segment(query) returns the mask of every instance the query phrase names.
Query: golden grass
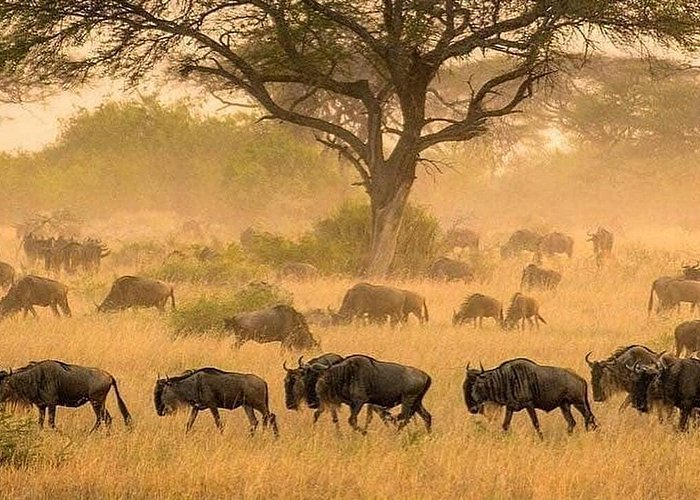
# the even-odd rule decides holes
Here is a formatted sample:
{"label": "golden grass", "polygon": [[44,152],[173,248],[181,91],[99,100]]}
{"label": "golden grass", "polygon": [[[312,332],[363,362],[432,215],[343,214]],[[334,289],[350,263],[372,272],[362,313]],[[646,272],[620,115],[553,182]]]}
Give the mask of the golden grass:
{"label": "golden grass", "polygon": [[[345,327],[316,331],[325,352],[363,353],[416,366],[430,373],[434,383],[424,402],[434,418],[434,432],[428,436],[419,420],[399,434],[375,421],[366,437],[351,432],[342,413],[342,433],[338,436],[327,418],[312,428],[310,411],[290,412],[284,408],[282,360],[296,360],[296,355],[280,352],[278,345],[247,344],[237,352],[229,340],[205,337],[172,339],[166,317],[145,310],[101,317],[91,312],[91,296],[76,286],[71,297],[76,315],[70,320],[54,320],[47,310],[40,311],[41,321],[14,319],[0,323],[0,367],[21,366],[31,360],[50,358],[105,368],[119,380],[121,391],[135,419],[135,428],[129,433],[117,417],[111,434],[86,435],[94,417],[90,408],[58,409],[58,432],[42,432],[42,459],[25,470],[0,468],[0,498],[230,498],[253,497],[317,498],[606,498],[622,496],[637,498],[688,498],[700,496],[700,430],[681,436],[669,425],[630,410],[618,415],[619,400],[592,407],[602,427],[596,432],[584,433],[581,416],[575,413],[579,426],[571,437],[559,412],[540,414],[545,440],[538,441],[525,414],[516,414],[510,434],[500,432],[500,416],[493,421],[467,414],[461,392],[465,362],[482,363],[488,367],[512,357],[527,356],[539,362],[568,367],[589,378],[583,355],[591,349],[597,359],[623,344],[644,343],[656,348],[670,348],[673,325],[686,316],[647,320],[646,303],[650,279],[675,267],[674,259],[629,250],[612,264],[608,275],[596,273],[588,258],[554,262],[566,276],[557,294],[540,294],[541,312],[549,324],[538,331],[502,332],[487,321],[484,330],[451,327],[451,313],[465,295],[478,290],[507,300],[518,285],[520,263],[500,265],[492,283],[480,285],[440,284],[425,282],[400,283],[427,295],[431,316],[429,327],[412,324],[402,329]],[[209,415],[202,413],[191,435],[184,436],[185,413],[167,419],[156,416],[151,393],[156,375],[202,366],[259,374],[271,387],[271,404],[279,419],[281,436],[277,441],[267,432],[249,439],[243,410],[224,412],[226,431],[219,436]],[[329,280],[316,283],[290,284],[298,309],[337,305],[351,281]],[[200,293],[199,287],[179,287],[179,302]],[[112,414],[118,414],[112,394],[107,401]]]}

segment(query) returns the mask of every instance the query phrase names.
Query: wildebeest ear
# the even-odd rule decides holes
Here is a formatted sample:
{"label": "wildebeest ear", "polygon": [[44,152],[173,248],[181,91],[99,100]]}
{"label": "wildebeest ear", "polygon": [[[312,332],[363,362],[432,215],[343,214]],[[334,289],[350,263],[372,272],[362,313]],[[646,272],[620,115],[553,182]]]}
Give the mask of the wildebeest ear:
{"label": "wildebeest ear", "polygon": [[317,372],[321,372],[326,370],[330,367],[329,365],[325,365],[321,363],[315,363],[309,366],[313,371]]}

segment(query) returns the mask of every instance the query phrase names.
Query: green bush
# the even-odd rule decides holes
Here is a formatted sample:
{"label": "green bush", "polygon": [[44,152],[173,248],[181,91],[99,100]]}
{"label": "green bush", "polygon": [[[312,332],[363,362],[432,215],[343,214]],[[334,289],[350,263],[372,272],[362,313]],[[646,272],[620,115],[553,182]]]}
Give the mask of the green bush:
{"label": "green bush", "polygon": [[204,333],[222,333],[224,319],[239,313],[260,309],[278,304],[284,304],[291,305],[293,300],[291,293],[275,285],[260,281],[249,283],[230,296],[213,295],[200,297],[197,301],[185,304],[172,313],[171,320],[173,329],[176,336],[183,336]]}
{"label": "green bush", "polygon": [[14,418],[0,408],[0,466],[24,467],[38,455],[38,432],[35,426],[30,419],[24,418],[20,419]]}

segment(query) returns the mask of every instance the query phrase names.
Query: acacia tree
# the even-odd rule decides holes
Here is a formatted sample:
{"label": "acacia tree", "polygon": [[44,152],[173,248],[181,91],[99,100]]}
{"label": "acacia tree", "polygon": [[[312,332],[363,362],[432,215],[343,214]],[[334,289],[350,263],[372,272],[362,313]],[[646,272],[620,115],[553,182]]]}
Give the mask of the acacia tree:
{"label": "acacia tree", "polygon": [[[21,89],[50,84],[77,85],[92,77],[126,76],[132,83],[155,71],[189,78],[204,84],[223,98],[235,100],[241,92],[265,110],[266,116],[315,130],[318,140],[353,164],[370,199],[372,224],[368,274],[386,274],[394,254],[403,212],[420,163],[429,161],[424,152],[444,142],[466,141],[485,133],[491,119],[517,112],[521,103],[555,72],[574,44],[582,42],[586,51],[603,39],[625,46],[648,42],[690,50],[700,22],[700,1],[567,0],[0,0],[0,71]],[[490,60],[499,57],[503,60],[487,75],[479,74],[465,81],[462,95],[454,99],[441,95],[434,86],[441,73],[464,61]]]}

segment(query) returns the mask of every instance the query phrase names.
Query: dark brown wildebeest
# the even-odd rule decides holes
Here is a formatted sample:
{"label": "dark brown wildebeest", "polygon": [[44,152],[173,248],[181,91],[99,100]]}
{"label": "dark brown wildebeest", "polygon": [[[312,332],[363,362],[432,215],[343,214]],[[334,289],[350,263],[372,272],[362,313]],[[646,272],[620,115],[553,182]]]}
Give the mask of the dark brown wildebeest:
{"label": "dark brown wildebeest", "polygon": [[482,328],[482,322],[484,317],[490,317],[494,319],[498,325],[502,325],[504,320],[502,303],[497,299],[478,293],[474,293],[465,299],[457,312],[454,312],[452,320],[453,325],[460,325],[472,321],[475,328],[477,327],[477,319],[478,321],[478,327]]}
{"label": "dark brown wildebeest", "polygon": [[653,307],[654,293],[658,296],[657,315],[676,306],[680,311],[680,306],[682,302],[691,303],[691,310],[695,307],[700,307],[700,281],[680,279],[672,277],[664,276],[654,281],[651,288],[648,304],[648,313],[650,313]]}
{"label": "dark brown wildebeest", "polygon": [[557,232],[554,232],[543,235],[538,243],[538,247],[536,253],[536,258],[541,258],[541,256],[553,256],[557,254],[565,254],[570,258],[572,257],[574,241],[571,237],[563,233]]}
{"label": "dark brown wildebeest", "polygon": [[172,310],[175,310],[175,304],[174,291],[172,286],[154,279],[132,276],[123,276],[115,280],[107,296],[97,308],[98,312],[108,312],[124,310],[134,307],[142,307],[144,308],[155,307],[162,312],[165,310],[165,306],[170,298]]}
{"label": "dark brown wildebeest", "polygon": [[278,279],[309,280],[316,280],[320,275],[319,270],[311,264],[302,262],[285,262],[280,267],[278,273]]}
{"label": "dark brown wildebeest", "polygon": [[14,268],[9,264],[4,262],[0,262],[0,286],[5,288],[10,287],[14,284],[16,274]]}
{"label": "dark brown wildebeest", "polygon": [[556,271],[542,268],[532,263],[523,268],[520,288],[528,291],[536,288],[548,290],[556,289],[562,278],[560,273]]}
{"label": "dark brown wildebeest", "polygon": [[588,240],[586,241],[592,242],[596,264],[598,267],[602,267],[605,261],[610,258],[612,253],[614,238],[612,233],[604,228],[599,227],[595,233],[588,233]]}
{"label": "dark brown wildebeest", "polygon": [[676,356],[679,357],[685,348],[687,356],[700,350],[700,320],[693,320],[680,323],[675,329],[674,334],[675,340]]}
{"label": "dark brown wildebeest", "polygon": [[448,253],[456,248],[462,249],[465,248],[475,252],[479,250],[479,235],[475,232],[466,228],[456,228],[456,227],[447,231],[441,244]]}
{"label": "dark brown wildebeest", "polygon": [[530,230],[522,229],[514,232],[509,238],[506,243],[502,245],[500,250],[501,256],[504,259],[513,257],[518,255],[523,251],[529,251],[535,253],[538,251],[540,241],[542,237],[540,234]]}
{"label": "dark brown wildebeest", "polygon": [[119,409],[126,425],[130,425],[132,419],[125,404],[120,395],[116,379],[106,371],[100,369],[69,364],[52,360],[46,360],[38,362],[33,362],[22,368],[10,372],[0,371],[0,402],[9,402],[19,404],[35,405],[39,411],[39,426],[43,427],[46,412],[48,408],[49,426],[55,428],[56,407],[66,407],[77,408],[89,402],[95,412],[96,421],[90,432],[99,428],[103,422],[110,427],[112,419],[106,407],[106,397],[113,387]]}
{"label": "dark brown wildebeest", "polygon": [[171,415],[181,407],[190,407],[190,414],[186,427],[186,432],[190,431],[195,422],[199,411],[209,410],[219,431],[223,432],[223,426],[218,409],[233,410],[242,406],[250,423],[250,434],[254,434],[259,422],[254,412],[259,411],[263,419],[263,428],[270,426],[274,435],[278,436],[278,431],[275,414],[269,410],[268,384],[257,375],[228,372],[215,368],[206,367],[187,371],[180,375],[173,377],[159,378],[156,382],[154,390],[154,405],[159,416]]}
{"label": "dark brown wildebeest", "polygon": [[[310,360],[306,363],[302,363],[302,356],[298,361],[298,367],[293,369],[287,368],[286,363],[282,363],[286,374],[284,382],[285,394],[285,404],[288,410],[298,410],[302,402],[307,402],[307,386],[315,388],[320,372],[310,367],[317,364],[329,367],[343,361],[343,357],[334,353],[327,353]],[[365,429],[366,430],[371,422],[373,414],[377,413],[385,424],[392,420],[389,412],[379,407],[368,405]],[[315,424],[323,412],[329,411],[333,422],[338,429],[338,404],[329,406],[320,406],[314,410],[313,423]]]}
{"label": "dark brown wildebeest", "polygon": [[363,355],[351,355],[340,362],[330,366],[319,364],[310,365],[310,369],[319,373],[315,388],[306,383],[306,399],[309,407],[315,409],[320,407],[344,404],[349,405],[351,413],[348,422],[353,429],[364,434],[366,431],[357,425],[357,418],[364,404],[374,405],[388,410],[401,404],[401,412],[394,418],[400,431],[417,412],[424,421],[426,428],[430,433],[432,417],[423,405],[423,399],[431,385],[431,378],[427,373],[416,368],[392,362],[385,362]]}
{"label": "dark brown wildebeest", "polygon": [[521,322],[521,329],[525,331],[525,325],[527,321],[531,329],[534,325],[539,330],[539,322],[547,324],[543,317],[539,314],[539,304],[536,299],[526,296],[517,291],[512,297],[503,322],[503,329],[512,329],[517,327],[519,322]]}
{"label": "dark brown wildebeest", "polygon": [[67,298],[67,287],[57,281],[32,275],[28,275],[17,281],[0,301],[0,318],[22,310],[25,318],[30,311],[34,317],[39,317],[33,306],[50,307],[56,316],[60,316],[59,307],[64,316],[71,317],[71,312]]}
{"label": "dark brown wildebeest", "polygon": [[418,320],[420,324],[427,323],[429,320],[429,315],[426,301],[423,296],[415,292],[407,290],[400,290],[405,294],[404,311],[404,315],[402,319],[404,323],[407,321],[409,314],[413,314]]}
{"label": "dark brown wildebeest", "polygon": [[441,257],[431,264],[428,270],[427,275],[429,278],[448,281],[456,281],[461,280],[465,282],[471,282],[474,278],[474,273],[470,265],[464,262],[446,257]]}
{"label": "dark brown wildebeest", "polygon": [[488,370],[470,370],[467,364],[463,392],[465,403],[470,413],[475,414],[479,413],[485,403],[495,403],[505,407],[506,412],[502,427],[505,432],[509,429],[513,413],[526,409],[539,438],[543,438],[535,409],[549,412],[559,407],[567,423],[567,430],[571,435],[576,424],[571,411],[572,405],[583,415],[586,430],[595,429],[597,424],[589,403],[587,381],[571,370],[557,367],[540,365],[528,359],[518,358],[503,363],[496,368]]}
{"label": "dark brown wildebeest", "polygon": [[237,348],[247,341],[252,341],[260,343],[280,342],[283,349],[297,349],[301,350],[310,349],[319,345],[312,335],[303,315],[290,306],[281,304],[264,309],[237,314],[231,318],[224,319],[224,327],[234,332],[235,344]]}
{"label": "dark brown wildebeest", "polygon": [[355,318],[366,319],[371,323],[385,323],[388,317],[392,327],[403,321],[406,315],[405,307],[406,297],[404,291],[393,287],[377,285],[366,283],[359,283],[351,287],[345,294],[340,309],[334,315],[335,322],[339,324],[347,324],[352,322]]}

